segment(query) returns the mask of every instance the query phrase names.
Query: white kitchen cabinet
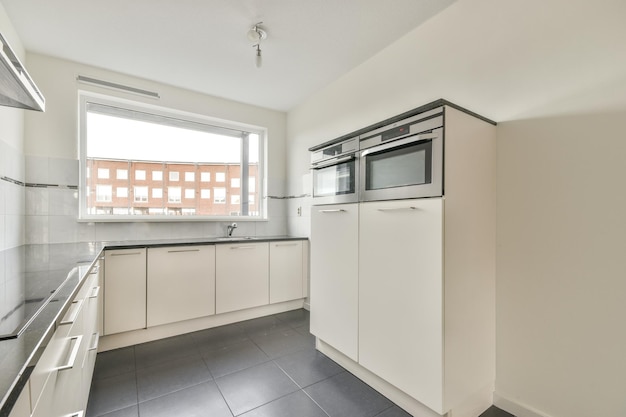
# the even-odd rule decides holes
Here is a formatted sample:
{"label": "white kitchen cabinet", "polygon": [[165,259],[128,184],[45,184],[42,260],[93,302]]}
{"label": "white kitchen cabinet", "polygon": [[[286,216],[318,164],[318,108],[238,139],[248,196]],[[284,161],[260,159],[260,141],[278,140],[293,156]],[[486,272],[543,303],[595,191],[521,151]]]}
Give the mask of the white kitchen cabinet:
{"label": "white kitchen cabinet", "polygon": [[277,242],[270,242],[269,255],[270,299],[270,303],[275,303],[303,298],[303,241],[281,241]]}
{"label": "white kitchen cabinet", "polygon": [[211,245],[158,247],[148,249],[147,286],[147,323],[148,327],[207,316],[215,314],[215,246]]}
{"label": "white kitchen cabinet", "polygon": [[439,198],[429,199],[390,201],[365,203],[360,206],[359,266],[359,363],[393,385],[435,410],[441,408],[443,392],[443,285],[442,277],[443,235],[443,200]]}
{"label": "white kitchen cabinet", "polygon": [[30,396],[30,391],[27,383],[22,390],[11,411],[9,414],[9,417],[31,417]]}
{"label": "white kitchen cabinet", "polygon": [[105,250],[104,304],[104,334],[106,335],[133,330],[141,329],[146,327],[146,248],[135,248],[131,249]]}
{"label": "white kitchen cabinet", "polygon": [[269,244],[265,242],[248,243],[219,244],[216,248],[216,313],[222,313],[265,305],[269,304]]}
{"label": "white kitchen cabinet", "polygon": [[358,300],[359,218],[359,204],[341,204],[339,205],[315,206],[311,208],[311,285],[310,294],[311,312],[310,323],[311,333],[353,360],[358,361]]}
{"label": "white kitchen cabinet", "polygon": [[64,416],[86,408],[94,365],[98,339],[98,300],[100,296],[100,288],[98,280],[98,271],[97,267],[87,271],[82,283],[65,314],[60,320],[29,379],[30,403],[33,417]]}

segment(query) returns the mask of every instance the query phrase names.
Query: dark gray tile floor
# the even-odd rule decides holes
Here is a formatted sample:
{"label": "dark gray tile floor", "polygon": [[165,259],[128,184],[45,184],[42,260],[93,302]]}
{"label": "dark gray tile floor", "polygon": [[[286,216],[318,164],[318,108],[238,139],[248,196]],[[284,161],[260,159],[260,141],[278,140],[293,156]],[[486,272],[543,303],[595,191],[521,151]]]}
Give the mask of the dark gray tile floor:
{"label": "dark gray tile floor", "polygon": [[[309,332],[309,313],[305,310],[296,310],[279,314],[106,352],[98,354],[86,417],[234,417],[408,417],[407,413],[322,354],[314,350],[314,338]],[[506,413],[493,407],[480,417],[511,417]]]}

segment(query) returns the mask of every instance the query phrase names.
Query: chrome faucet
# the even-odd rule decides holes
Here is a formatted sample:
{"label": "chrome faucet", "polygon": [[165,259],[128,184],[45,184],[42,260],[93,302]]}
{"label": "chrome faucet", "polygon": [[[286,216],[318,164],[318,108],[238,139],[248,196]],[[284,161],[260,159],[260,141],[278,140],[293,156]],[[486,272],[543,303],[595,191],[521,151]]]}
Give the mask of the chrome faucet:
{"label": "chrome faucet", "polygon": [[232,223],[232,224],[227,226],[227,236],[230,237],[231,237],[234,230],[235,229],[237,228],[237,223]]}

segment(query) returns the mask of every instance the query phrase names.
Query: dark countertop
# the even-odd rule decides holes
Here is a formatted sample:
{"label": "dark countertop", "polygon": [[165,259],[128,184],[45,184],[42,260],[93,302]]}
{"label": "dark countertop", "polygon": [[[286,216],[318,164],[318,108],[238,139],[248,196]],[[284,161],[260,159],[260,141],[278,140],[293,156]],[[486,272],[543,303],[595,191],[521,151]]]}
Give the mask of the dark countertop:
{"label": "dark countertop", "polygon": [[54,330],[92,265],[104,249],[122,249],[148,247],[265,242],[291,240],[307,240],[307,238],[287,236],[255,237],[250,238],[234,236],[230,241],[219,238],[168,239],[112,242],[97,242],[62,244],[44,244],[28,245],[0,251],[0,334],[9,334],[21,329],[18,336],[0,341],[0,417],[8,416]]}

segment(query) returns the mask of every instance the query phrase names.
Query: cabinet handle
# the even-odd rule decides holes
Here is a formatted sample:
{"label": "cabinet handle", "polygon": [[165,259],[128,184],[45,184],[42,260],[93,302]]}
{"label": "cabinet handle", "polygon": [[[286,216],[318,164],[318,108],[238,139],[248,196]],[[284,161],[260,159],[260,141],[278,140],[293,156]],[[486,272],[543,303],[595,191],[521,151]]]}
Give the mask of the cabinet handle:
{"label": "cabinet handle", "polygon": [[80,410],[82,411],[79,411],[64,415],[63,417],[84,417],[84,410]]}
{"label": "cabinet handle", "polygon": [[74,367],[80,346],[83,336],[79,335],[70,338],[69,341],[70,345],[75,340],[74,345],[69,356],[68,363],[57,368],[58,371],[61,371],[71,369]]}
{"label": "cabinet handle", "polygon": [[407,211],[418,210],[418,208],[413,206],[409,207],[405,207],[393,208],[379,208],[378,211],[384,212],[403,211]]}
{"label": "cabinet handle", "polygon": [[89,272],[90,275],[97,274],[99,271],[100,267],[99,265],[97,266]]}
{"label": "cabinet handle", "polygon": [[231,246],[230,248],[231,250],[244,249],[253,249],[256,247],[252,246]]}
{"label": "cabinet handle", "polygon": [[141,252],[129,252],[127,253],[111,253],[111,256],[125,256],[140,255],[143,253]]}
{"label": "cabinet handle", "polygon": [[346,212],[346,210],[344,209],[326,209],[324,210],[319,210],[320,213],[339,213]]}
{"label": "cabinet handle", "polygon": [[[97,350],[99,342],[99,337],[100,337],[98,332],[92,334],[92,343],[88,350],[91,351]],[[93,341],[95,338],[95,344]]]}
{"label": "cabinet handle", "polygon": [[92,288],[92,292],[89,298],[97,298],[99,294],[101,286],[97,286]]}
{"label": "cabinet handle", "polygon": [[201,250],[197,249],[183,249],[179,250],[168,250],[168,253],[175,253],[192,252],[198,252]]}
{"label": "cabinet handle", "polygon": [[73,324],[76,320],[82,306],[83,301],[81,298],[80,300],[76,300],[71,303],[70,309],[73,309],[69,319],[62,319],[58,325],[62,325]]}
{"label": "cabinet handle", "polygon": [[278,243],[274,245],[277,247],[283,247],[296,246],[299,244],[295,243]]}

